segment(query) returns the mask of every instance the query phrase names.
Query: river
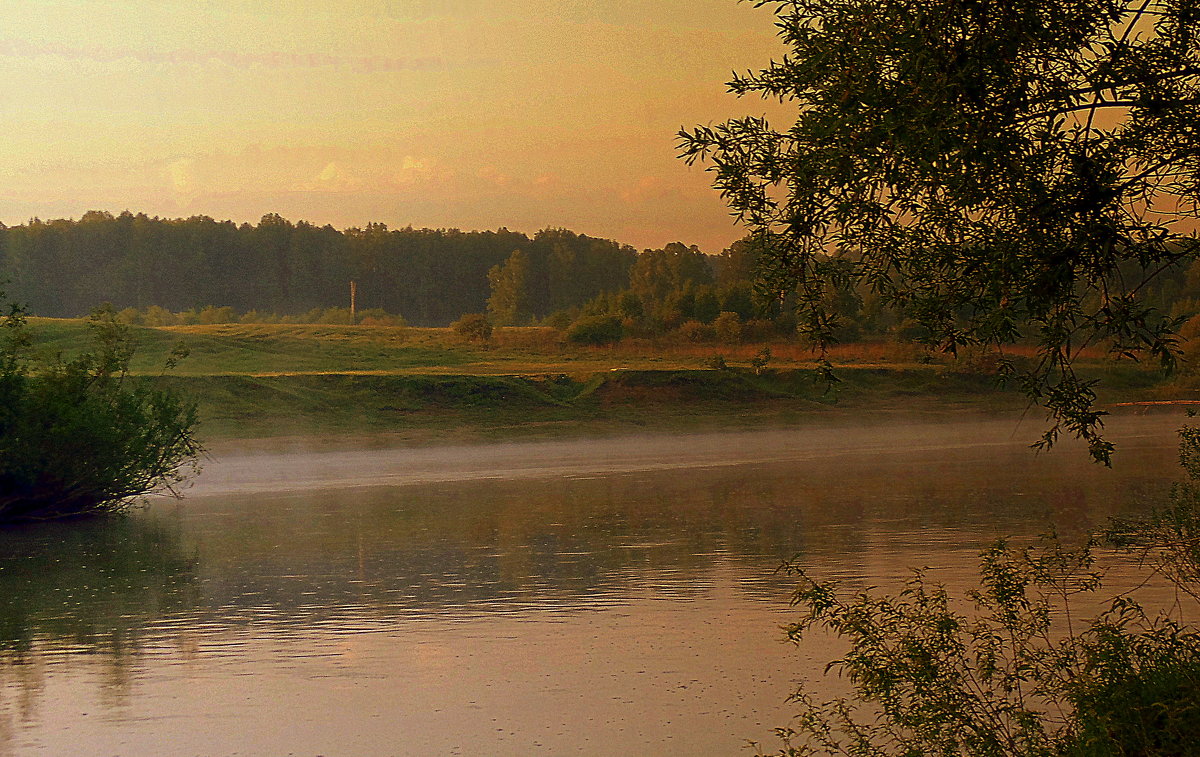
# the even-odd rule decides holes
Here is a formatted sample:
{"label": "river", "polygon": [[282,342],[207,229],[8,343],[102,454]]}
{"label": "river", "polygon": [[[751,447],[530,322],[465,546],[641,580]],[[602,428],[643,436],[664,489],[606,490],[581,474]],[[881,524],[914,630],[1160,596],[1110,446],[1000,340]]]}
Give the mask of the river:
{"label": "river", "polygon": [[1175,416],[1119,417],[1109,425],[1120,449],[1113,471],[1091,465],[1077,444],[1037,456],[1026,447],[1039,430],[1034,420],[898,423],[701,435],[398,449],[367,445],[350,450],[293,442],[272,447],[229,447],[211,459],[183,501],[160,501],[121,519],[24,527],[0,533],[0,755],[597,755],[748,755],[748,739],[771,745],[771,729],[789,720],[787,697],[798,681],[818,675],[833,651],[821,643],[795,647],[784,640],[791,581],[776,569],[792,556],[815,575],[853,586],[894,586],[914,566],[926,566],[954,588],[969,584],[980,549],[1001,535],[1029,536],[1054,527],[1070,536],[1101,526],[1110,515],[1145,509],[1175,476]]}

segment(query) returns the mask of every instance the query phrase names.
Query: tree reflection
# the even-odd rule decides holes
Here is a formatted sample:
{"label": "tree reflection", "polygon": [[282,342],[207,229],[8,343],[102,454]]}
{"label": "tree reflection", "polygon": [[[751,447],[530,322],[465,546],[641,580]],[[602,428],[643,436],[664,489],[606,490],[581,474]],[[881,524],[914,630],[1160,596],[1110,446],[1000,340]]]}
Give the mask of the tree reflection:
{"label": "tree reflection", "polygon": [[0,747],[12,739],[21,724],[35,720],[49,662],[55,654],[85,654],[101,660],[100,699],[112,706],[125,698],[130,689],[131,671],[150,623],[166,615],[195,605],[194,561],[182,550],[179,527],[139,515],[124,517],[35,525],[6,529],[0,542]]}
{"label": "tree reflection", "polygon": [[118,659],[136,650],[146,624],[166,613],[194,605],[194,560],[183,551],[178,527],[159,519],[137,516],[83,520],[69,523],[41,524],[6,530],[0,544],[0,655],[16,660],[36,646],[88,652],[104,652]]}

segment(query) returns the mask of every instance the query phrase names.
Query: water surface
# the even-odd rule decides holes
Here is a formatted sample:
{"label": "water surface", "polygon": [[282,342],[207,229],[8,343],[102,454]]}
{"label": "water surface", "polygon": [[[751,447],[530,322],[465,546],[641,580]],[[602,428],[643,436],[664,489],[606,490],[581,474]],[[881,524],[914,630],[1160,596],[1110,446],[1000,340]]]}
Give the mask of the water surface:
{"label": "water surface", "polygon": [[218,456],[182,503],[165,502],[118,521],[47,525],[7,531],[0,539],[0,755],[111,755],[559,755],[738,754],[788,720],[786,698],[797,681],[820,670],[833,652],[819,643],[796,649],[782,640],[790,585],[775,569],[792,556],[816,574],[856,585],[895,585],[911,566],[928,565],[952,584],[968,581],[980,548],[1001,535],[1087,531],[1113,514],[1146,508],[1174,475],[1174,418],[1118,418],[1113,430],[1122,448],[1114,471],[1094,467],[1076,446],[1035,457],[1025,446],[1037,427],[1012,421],[821,429],[424,449],[246,451]]}

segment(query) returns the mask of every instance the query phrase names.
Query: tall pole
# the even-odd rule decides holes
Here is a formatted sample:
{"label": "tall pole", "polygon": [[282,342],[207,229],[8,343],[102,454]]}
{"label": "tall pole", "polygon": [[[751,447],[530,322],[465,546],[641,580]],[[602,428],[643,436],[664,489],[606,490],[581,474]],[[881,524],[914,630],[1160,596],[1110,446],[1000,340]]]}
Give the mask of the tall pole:
{"label": "tall pole", "polygon": [[350,291],[350,316],[352,324],[356,322],[356,295],[357,289],[355,280],[351,280],[349,283]]}

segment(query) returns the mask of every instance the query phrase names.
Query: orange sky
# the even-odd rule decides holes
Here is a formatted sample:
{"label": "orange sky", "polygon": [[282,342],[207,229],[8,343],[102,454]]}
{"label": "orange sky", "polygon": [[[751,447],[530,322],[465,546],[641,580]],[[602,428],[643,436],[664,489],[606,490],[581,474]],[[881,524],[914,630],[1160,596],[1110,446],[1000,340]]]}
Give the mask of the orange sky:
{"label": "orange sky", "polygon": [[0,29],[0,80],[4,133],[0,157],[0,221],[15,225],[33,217],[76,217],[90,209],[142,211],[165,216],[201,214],[252,222],[268,211],[342,228],[378,220],[387,224],[476,229],[507,227],[528,232],[554,225],[647,247],[679,240],[716,252],[741,235],[703,173],[674,157],[678,128],[772,109],[760,100],[737,100],[724,93],[732,69],[759,68],[780,51],[769,11],[726,0],[5,0]]}

